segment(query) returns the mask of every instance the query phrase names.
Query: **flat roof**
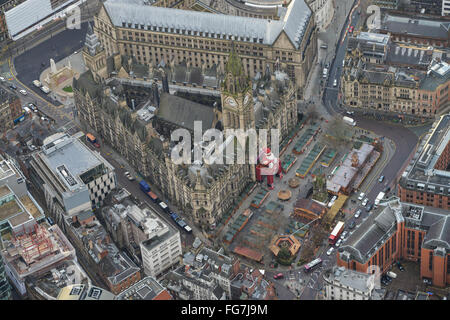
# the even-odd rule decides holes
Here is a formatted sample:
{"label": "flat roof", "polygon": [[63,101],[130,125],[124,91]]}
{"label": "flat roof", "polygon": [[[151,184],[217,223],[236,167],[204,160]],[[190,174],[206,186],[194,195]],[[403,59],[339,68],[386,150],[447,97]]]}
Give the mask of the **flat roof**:
{"label": "flat roof", "polygon": [[13,169],[8,162],[8,161],[5,160],[0,162],[0,180],[5,178],[14,174],[14,170]]}
{"label": "flat roof", "polygon": [[107,167],[112,168],[110,164],[98,154],[91,150],[77,139],[69,136],[66,134],[56,134],[44,140],[43,151],[39,151],[39,155],[46,164],[65,184],[68,189],[72,191],[84,185],[79,176],[89,170],[103,164]]}
{"label": "flat roof", "polygon": [[434,168],[438,160],[441,156],[445,148],[450,142],[450,113],[442,116],[435,122],[427,135],[423,139],[419,141],[420,145],[417,149],[416,153],[408,166],[402,175],[401,183],[404,187],[416,189],[421,185],[423,191],[433,192],[443,194],[450,194],[450,171],[438,170]]}
{"label": "flat roof", "polygon": [[2,221],[10,218],[24,211],[22,209],[17,200],[15,196],[12,200],[5,202],[4,203],[0,205],[0,221]]}
{"label": "flat roof", "polygon": [[2,197],[11,193],[10,189],[7,186],[3,185],[5,186],[0,186],[0,198],[2,198]]}
{"label": "flat roof", "polygon": [[[166,289],[158,282],[154,278],[150,277],[146,277],[127,289],[123,291],[117,296],[116,295],[116,300],[170,300],[171,298],[170,294],[167,293]],[[163,295],[164,291],[168,294],[167,295]],[[167,299],[163,298],[167,297]]]}
{"label": "flat roof", "polygon": [[390,36],[388,35],[378,33],[366,32],[360,32],[357,37],[359,40],[363,40],[371,42],[373,42],[386,45],[388,43]]}
{"label": "flat roof", "polygon": [[14,228],[21,225],[26,222],[29,221],[33,220],[33,218],[30,214],[26,212],[21,212],[23,213],[18,214],[11,218],[9,220],[10,225]]}

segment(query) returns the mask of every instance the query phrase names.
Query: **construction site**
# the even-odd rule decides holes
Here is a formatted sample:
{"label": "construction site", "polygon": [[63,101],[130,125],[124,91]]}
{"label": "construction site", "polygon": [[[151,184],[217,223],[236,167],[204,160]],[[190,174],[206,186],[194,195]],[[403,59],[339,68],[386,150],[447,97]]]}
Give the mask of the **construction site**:
{"label": "construction site", "polygon": [[50,226],[46,223],[39,224],[35,222],[33,227],[29,229],[24,229],[17,231],[11,231],[10,235],[3,238],[4,249],[1,253],[5,262],[9,275],[14,279],[13,283],[17,285],[20,293],[25,294],[24,286],[25,278],[32,275],[36,276],[47,271],[62,261],[76,258],[75,250],[57,225]]}

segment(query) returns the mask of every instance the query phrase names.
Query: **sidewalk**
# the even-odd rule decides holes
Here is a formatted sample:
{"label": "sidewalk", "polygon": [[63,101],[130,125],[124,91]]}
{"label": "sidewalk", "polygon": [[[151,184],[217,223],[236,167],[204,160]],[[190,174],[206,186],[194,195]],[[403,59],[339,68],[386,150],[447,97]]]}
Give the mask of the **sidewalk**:
{"label": "sidewalk", "polygon": [[[323,86],[329,80],[322,77],[322,70],[326,63],[331,63],[334,59],[337,47],[337,42],[340,37],[341,32],[336,30],[336,26],[343,26],[352,7],[355,0],[340,0],[335,2],[335,10],[333,18],[327,29],[327,31],[318,33],[318,52],[316,64],[310,74],[310,76],[307,81],[304,96],[304,100],[313,102],[318,112],[328,120],[332,118],[328,113],[322,102],[321,96],[323,92]],[[328,45],[328,49],[321,49],[320,46],[324,44]],[[326,80],[324,84],[321,84],[322,80]]]}

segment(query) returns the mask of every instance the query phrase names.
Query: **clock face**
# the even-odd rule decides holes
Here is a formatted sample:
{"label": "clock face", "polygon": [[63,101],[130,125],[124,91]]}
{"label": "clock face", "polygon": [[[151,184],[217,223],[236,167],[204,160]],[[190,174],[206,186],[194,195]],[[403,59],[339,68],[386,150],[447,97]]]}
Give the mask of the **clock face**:
{"label": "clock face", "polygon": [[236,100],[230,97],[230,99],[229,97],[226,101],[226,103],[233,107],[236,107],[237,105],[237,104]]}

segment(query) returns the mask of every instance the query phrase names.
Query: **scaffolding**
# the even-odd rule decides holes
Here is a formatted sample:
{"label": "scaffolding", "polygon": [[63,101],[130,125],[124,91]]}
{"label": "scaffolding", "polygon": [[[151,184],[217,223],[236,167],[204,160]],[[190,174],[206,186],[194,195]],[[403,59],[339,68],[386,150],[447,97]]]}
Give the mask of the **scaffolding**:
{"label": "scaffolding", "polygon": [[53,244],[50,238],[48,231],[43,227],[37,224],[35,224],[33,229],[27,233],[24,226],[23,231],[19,236],[16,232],[12,234],[12,239],[13,245],[17,248],[18,252],[28,266],[35,262],[41,258],[53,252]]}

